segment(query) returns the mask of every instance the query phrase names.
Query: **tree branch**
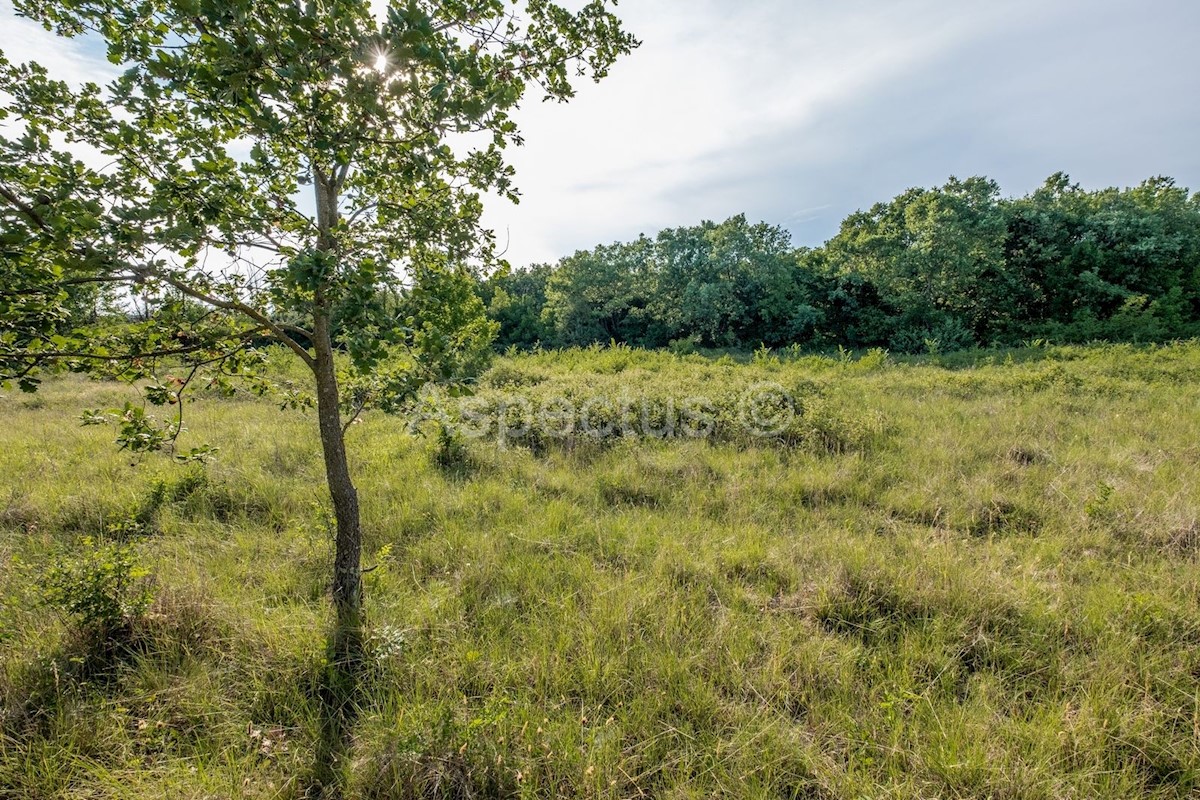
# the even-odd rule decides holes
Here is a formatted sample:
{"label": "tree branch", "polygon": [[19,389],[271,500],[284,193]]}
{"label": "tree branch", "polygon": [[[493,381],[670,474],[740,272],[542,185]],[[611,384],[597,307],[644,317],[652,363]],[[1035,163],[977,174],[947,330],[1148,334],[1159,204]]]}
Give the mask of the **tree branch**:
{"label": "tree branch", "polygon": [[311,341],[314,335],[311,331],[307,330],[302,327],[285,323],[277,323],[281,329],[287,332],[305,337]]}
{"label": "tree branch", "polygon": [[36,225],[40,230],[48,232],[49,227],[39,214],[34,209],[34,208],[23,201],[13,192],[7,187],[0,183],[0,197],[2,197],[11,205],[17,209]]}
{"label": "tree branch", "polygon": [[365,397],[356,402],[352,415],[343,423],[341,430],[343,437],[348,430],[359,417],[366,407],[367,401]]}
{"label": "tree branch", "polygon": [[[265,314],[239,301],[223,300],[203,292],[172,276],[155,269],[130,267],[136,273],[160,278],[184,294],[216,307],[238,312],[257,322],[277,339],[295,352],[310,369],[315,368],[315,361],[311,355]],[[7,187],[0,183],[0,196],[23,214],[41,230],[49,232],[49,227],[37,212]],[[84,256],[93,248],[89,245],[81,249]]]}
{"label": "tree branch", "polygon": [[241,313],[258,323],[272,333],[272,335],[295,352],[310,369],[315,368],[315,362],[311,354],[285,332],[282,328],[263,313],[241,302],[232,300],[223,300],[206,293],[166,273],[147,270],[148,274],[158,277],[184,294],[216,307]]}
{"label": "tree branch", "polygon": [[54,283],[38,287],[29,287],[5,290],[0,295],[16,296],[21,295],[33,295],[46,293],[60,287],[96,283],[117,283],[132,282],[136,280],[135,276],[110,275],[104,276],[83,277],[58,281]]}
{"label": "tree branch", "polygon": [[[81,351],[42,351],[31,353],[16,354],[18,358],[27,358],[37,361],[49,359],[84,359],[113,362],[184,355],[212,348],[211,342],[177,348],[165,348],[141,352],[106,355]],[[261,331],[263,327],[256,327],[242,332],[236,337],[243,339]],[[246,346],[242,345],[229,353],[211,361],[226,358]]]}

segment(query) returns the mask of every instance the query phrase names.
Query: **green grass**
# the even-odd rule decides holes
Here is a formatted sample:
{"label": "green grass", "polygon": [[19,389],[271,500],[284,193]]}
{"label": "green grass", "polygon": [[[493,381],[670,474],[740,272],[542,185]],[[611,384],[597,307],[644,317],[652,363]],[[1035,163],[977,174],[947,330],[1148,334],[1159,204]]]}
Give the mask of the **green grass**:
{"label": "green grass", "polygon": [[[499,358],[471,402],[492,411],[519,396],[535,407],[554,397],[711,398],[724,415],[745,387],[770,381],[802,401],[797,423],[777,438],[745,437],[725,417],[711,440],[524,436],[445,442],[406,433],[404,420],[369,414],[348,434],[364,515],[372,664],[342,771],[348,797],[987,797],[991,798],[1196,797],[1200,782],[1200,344],[1153,348],[1050,348],[897,362],[882,356],[718,359],[612,348]],[[301,797],[321,747],[330,519],[313,419],[254,398],[202,399],[187,409],[191,442],[219,445],[218,460],[204,468],[117,452],[111,429],[78,426],[78,412],[126,398],[120,386],[64,378],[37,394],[0,397],[0,797]],[[57,558],[79,556],[86,536],[129,542],[154,578],[152,607],[114,642],[41,605],[38,579]]]}

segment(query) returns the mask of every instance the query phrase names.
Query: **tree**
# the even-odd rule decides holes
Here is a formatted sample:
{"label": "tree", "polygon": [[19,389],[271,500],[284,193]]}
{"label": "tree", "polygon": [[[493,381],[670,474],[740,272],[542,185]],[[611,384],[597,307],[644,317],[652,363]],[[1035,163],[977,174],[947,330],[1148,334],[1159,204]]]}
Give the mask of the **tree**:
{"label": "tree", "polygon": [[838,275],[857,274],[873,282],[885,304],[899,310],[890,344],[902,350],[919,349],[925,339],[940,339],[942,345],[959,346],[990,335],[1012,316],[1012,298],[1018,289],[1006,273],[1003,248],[1007,222],[998,201],[998,187],[992,180],[976,177],[961,181],[953,177],[939,189],[910,189],[887,204],[877,204],[868,212],[858,212],[845,220],[838,235],[826,245]]}
{"label": "tree", "polygon": [[[16,10],[64,36],[102,36],[110,60],[125,70],[108,85],[69,86],[36,64],[11,64],[0,55],[0,94],[10,98],[0,113],[12,132],[0,139],[0,210],[4,221],[0,281],[0,378],[35,390],[38,373],[50,369],[95,370],[148,382],[147,400],[182,406],[181,394],[196,377],[252,374],[258,362],[254,343],[265,336],[284,345],[311,370],[326,476],[337,523],[332,587],[339,656],[355,648],[361,623],[359,507],[345,448],[343,410],[373,393],[345,392],[345,376],[369,376],[389,358],[390,346],[434,341],[444,310],[410,328],[383,300],[410,279],[494,261],[492,236],[479,228],[480,190],[517,198],[503,149],[522,141],[510,113],[534,86],[549,100],[567,101],[576,76],[601,79],[615,60],[638,45],[602,0],[593,0],[575,14],[546,0],[526,0],[518,10],[502,0],[392,0],[379,18],[365,0],[16,0]],[[101,329],[81,323],[71,306],[81,287],[100,287],[119,304],[140,298],[146,319]],[[179,422],[157,426],[131,410],[123,419],[123,443],[139,450],[173,445]],[[411,391],[421,377],[401,368],[375,389],[374,397]],[[166,358],[181,377],[162,375]]]}
{"label": "tree", "polygon": [[1022,314],[1032,332],[1062,340],[1124,339],[1145,341],[1193,335],[1196,309],[1200,308],[1196,266],[1200,261],[1200,197],[1190,195],[1168,178],[1150,178],[1133,189],[1086,192],[1062,173],[1056,173],[1031,195],[1008,202],[1008,229],[1005,258],[1010,272],[1019,276],[1030,298]]}
{"label": "tree", "polygon": [[[781,228],[763,223],[749,224],[742,213],[719,224],[705,223],[695,230],[709,245],[707,276],[694,278],[731,292],[725,306],[730,310],[725,325],[737,344],[744,346],[762,345],[781,346],[806,338],[819,316],[809,302],[809,297],[788,232]],[[697,321],[716,310],[698,303]],[[695,293],[713,298],[714,291]],[[707,326],[719,329],[720,325],[713,326],[711,316]],[[695,292],[696,284],[692,282],[688,288]]]}
{"label": "tree", "polygon": [[[675,340],[689,339],[715,346],[781,345],[809,336],[820,315],[810,302],[813,294],[812,275],[800,267],[786,230],[764,223],[750,224],[742,214],[718,224],[708,220],[696,226],[664,229],[653,240],[644,235],[631,242],[602,245],[562,259],[555,268],[542,267],[544,317],[559,344],[583,345],[613,341],[648,347],[664,346]],[[497,286],[493,295],[494,318],[502,320],[502,338],[527,327],[517,312],[526,313],[529,306],[519,306]],[[531,291],[519,291],[521,297],[533,296]]]}
{"label": "tree", "polygon": [[601,245],[589,251],[581,251],[562,259],[548,278],[546,288],[545,319],[555,332],[557,342],[568,346],[615,341],[642,344],[640,313],[654,289],[646,283],[646,269],[652,254],[653,242],[644,236],[633,242]]}
{"label": "tree", "polygon": [[546,303],[546,287],[553,268],[548,264],[535,264],[524,270],[501,271],[492,275],[480,286],[481,296],[486,305],[488,317],[499,325],[499,330],[496,347],[503,350],[510,347],[529,348],[542,344],[549,345],[553,343],[553,331],[543,318],[543,313]]}

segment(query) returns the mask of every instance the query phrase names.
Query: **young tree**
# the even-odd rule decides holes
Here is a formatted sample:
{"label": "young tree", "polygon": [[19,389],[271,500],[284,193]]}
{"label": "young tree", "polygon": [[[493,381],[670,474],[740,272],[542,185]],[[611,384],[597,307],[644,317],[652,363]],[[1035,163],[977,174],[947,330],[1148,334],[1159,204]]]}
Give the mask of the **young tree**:
{"label": "young tree", "polygon": [[[36,389],[36,375],[45,369],[102,370],[149,382],[148,400],[175,403],[194,377],[207,371],[246,374],[256,366],[253,343],[267,336],[284,345],[311,370],[327,480],[337,522],[333,590],[338,630],[353,642],[360,626],[360,526],[358,500],[346,454],[338,362],[345,359],[350,374],[368,375],[387,357],[389,344],[412,343],[415,334],[388,314],[387,293],[413,274],[452,270],[493,260],[493,237],[479,227],[480,191],[489,190],[517,199],[504,147],[522,142],[510,113],[530,90],[566,102],[575,77],[603,78],[613,61],[638,45],[602,0],[593,0],[575,14],[547,0],[392,0],[378,16],[368,0],[16,0],[16,10],[63,36],[102,36],[110,60],[124,71],[108,85],[69,86],[36,64],[11,64],[0,55],[0,117],[7,127],[0,139],[0,379]],[[138,296],[148,309],[143,319],[106,330],[87,325],[74,310],[81,291],[100,286],[119,303]],[[156,427],[132,408],[123,417],[123,443],[152,450],[172,440],[179,426]],[[390,372],[384,395],[410,392],[423,376],[404,370]],[[157,373],[165,358],[185,377],[169,380]],[[415,338],[428,342],[436,332],[423,325]]]}

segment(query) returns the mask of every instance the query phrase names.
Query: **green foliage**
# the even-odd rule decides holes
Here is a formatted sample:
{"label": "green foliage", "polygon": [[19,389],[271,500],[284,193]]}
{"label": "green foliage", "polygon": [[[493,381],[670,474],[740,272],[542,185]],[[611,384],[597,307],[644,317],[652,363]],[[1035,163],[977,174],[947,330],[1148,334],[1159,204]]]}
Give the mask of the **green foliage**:
{"label": "green foliage", "polygon": [[352,366],[340,376],[345,410],[354,417],[367,406],[393,412],[413,407],[423,388],[435,385],[454,394],[465,392],[490,362],[498,325],[487,317],[484,304],[475,292],[476,280],[470,273],[435,262],[425,264],[415,272],[412,283],[397,298],[387,301],[388,315],[399,321],[398,333],[402,346],[390,348],[366,371]]}
{"label": "green foliage", "polygon": [[400,315],[405,318],[409,339],[409,347],[416,361],[429,370],[431,378],[443,383],[476,377],[487,366],[499,325],[486,317],[484,304],[475,292],[476,281],[471,274],[461,269],[448,269],[443,266],[422,265],[414,274],[412,287],[404,295],[400,304]]}
{"label": "green foliage", "polygon": [[742,215],[718,224],[709,221],[694,227],[663,230],[652,240],[644,236],[632,243],[601,246],[562,260],[547,276],[543,320],[551,327],[554,344],[571,346],[612,340],[643,346],[667,346],[670,341],[692,339],[707,346],[782,344],[808,333],[821,316],[810,303],[811,288],[797,268],[784,230],[764,224],[750,225]]}
{"label": "green foliage", "polygon": [[147,580],[149,571],[141,565],[133,547],[127,544],[99,543],[86,536],[80,543],[80,551],[61,554],[45,572],[43,586],[44,602],[51,607],[76,617],[81,624],[105,631],[115,631],[140,618],[145,612],[153,598],[152,584]]}
{"label": "green foliage", "polygon": [[548,278],[552,269],[549,265],[534,265],[524,270],[506,270],[498,272],[482,283],[479,288],[480,295],[486,305],[488,318],[498,324],[498,335],[495,345],[497,349],[503,351],[512,347],[528,349],[543,343],[551,343],[554,337],[552,329],[543,317],[543,310],[546,304],[546,290]]}
{"label": "green foliage", "polygon": [[[173,440],[179,430],[170,423],[159,423],[147,414],[144,408],[128,402],[121,408],[107,411],[89,410],[82,413],[81,420],[83,425],[99,425],[115,423],[119,431],[116,441],[121,447],[135,453],[159,450],[167,443]],[[149,395],[154,396],[153,387]]]}
{"label": "green foliage", "polygon": [[452,471],[465,469],[471,465],[470,453],[463,436],[451,427],[447,425],[441,425],[437,428],[433,454],[433,462],[443,469]]}
{"label": "green foliage", "polygon": [[792,248],[783,230],[735,216],[723,223],[664,230],[655,238],[601,246],[521,274],[520,290],[505,274],[484,285],[503,344],[575,346],[613,342],[686,351],[689,345],[741,349],[797,345],[811,352],[841,346],[857,349],[882,346],[899,353],[943,353],[1040,337],[1062,343],[1100,341],[1158,342],[1193,337],[1200,331],[1200,195],[1191,196],[1167,178],[1153,178],[1132,189],[1085,192],[1058,173],[1041,188],[1024,198],[1003,199],[995,182],[982,178],[955,179],[933,190],[914,188],[845,219],[838,234],[819,249]]}
{"label": "green foliage", "polygon": [[[107,85],[70,86],[36,64],[12,64],[0,55],[0,87],[9,134],[0,138],[0,216],[5,224],[0,271],[0,380],[33,390],[40,372],[66,369],[147,382],[146,401],[181,406],[189,384],[229,387],[242,380],[263,388],[262,344],[283,342],[327,382],[333,382],[326,346],[346,352],[350,371],[342,402],[352,408],[368,396],[385,406],[401,405],[422,381],[466,377],[482,365],[481,354],[493,334],[464,264],[495,265],[494,236],[480,228],[481,191],[516,197],[504,150],[522,140],[510,113],[529,90],[560,102],[572,97],[574,78],[602,79],[614,59],[638,46],[603,1],[572,11],[536,0],[514,10],[502,3],[397,2],[378,10],[364,0],[339,0],[316,7],[284,3],[193,4],[159,0],[137,4],[19,1],[14,9],[63,36],[97,35],[122,74]],[[136,406],[120,411],[121,444],[137,452],[173,446],[182,422],[154,424]],[[364,391],[352,378],[370,378],[378,365],[400,361],[404,374]],[[74,143],[96,150],[105,166],[95,168],[74,157]],[[446,137],[463,134],[470,147],[451,148]]]}
{"label": "green foliage", "polygon": [[648,301],[651,287],[647,285],[646,255],[654,245],[643,236],[634,243],[596,247],[594,251],[582,251],[562,260],[547,279],[544,318],[554,331],[556,342],[568,345],[584,345],[592,342],[631,341],[636,334],[639,312]]}

